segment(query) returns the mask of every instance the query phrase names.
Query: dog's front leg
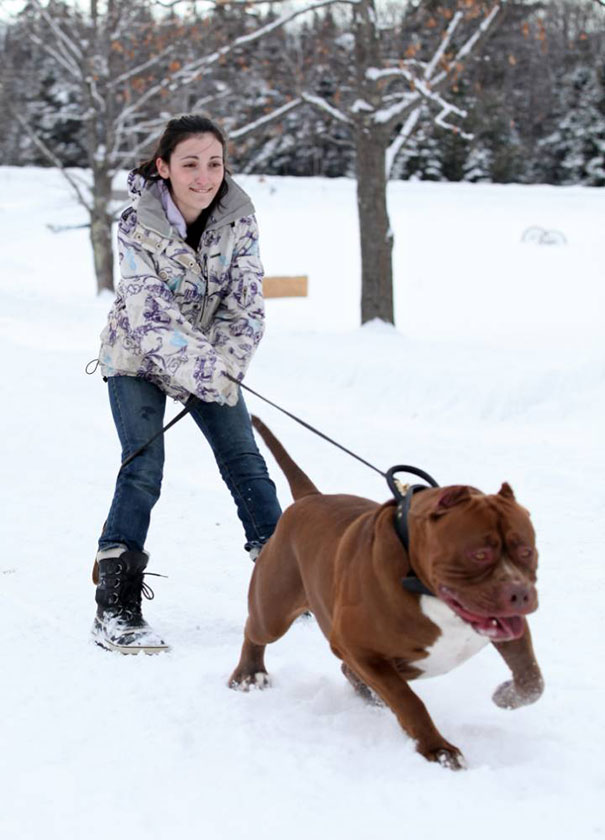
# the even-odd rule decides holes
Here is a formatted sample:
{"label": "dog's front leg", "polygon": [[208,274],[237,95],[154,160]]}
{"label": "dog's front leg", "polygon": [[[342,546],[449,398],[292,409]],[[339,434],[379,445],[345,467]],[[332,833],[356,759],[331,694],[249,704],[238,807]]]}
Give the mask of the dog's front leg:
{"label": "dog's front leg", "polygon": [[269,677],[264,664],[264,657],[265,645],[259,645],[254,643],[245,635],[239,662],[236,668],[230,677],[228,683],[229,687],[237,690],[248,691],[252,688],[264,689],[270,685]]}
{"label": "dog's front leg", "polygon": [[382,698],[395,714],[402,728],[416,743],[416,750],[429,761],[433,761],[453,770],[463,769],[465,765],[462,754],[459,749],[444,739],[435,726],[424,704],[398,672],[390,660],[379,657],[351,657],[351,667],[356,674]]}
{"label": "dog's front leg", "polygon": [[492,698],[495,704],[504,709],[515,709],[532,703],[539,699],[544,689],[544,681],[534,653],[531,636],[527,623],[525,619],[525,632],[521,638],[507,642],[494,643],[494,646],[511,670],[513,679],[502,683],[495,691]]}

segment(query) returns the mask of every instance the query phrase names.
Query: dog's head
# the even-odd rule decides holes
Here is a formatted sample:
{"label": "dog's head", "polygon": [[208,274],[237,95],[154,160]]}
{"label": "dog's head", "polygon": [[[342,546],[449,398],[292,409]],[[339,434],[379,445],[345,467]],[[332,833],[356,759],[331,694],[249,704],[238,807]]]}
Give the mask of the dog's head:
{"label": "dog's head", "polygon": [[538,556],[535,544],[535,534],[527,511],[516,502],[512,489],[505,483],[496,495],[485,495],[471,487],[453,486],[419,494],[418,505],[413,505],[410,514],[411,551],[414,565],[435,594],[479,633],[497,642],[520,638],[525,628],[523,616],[537,609],[536,573]]}

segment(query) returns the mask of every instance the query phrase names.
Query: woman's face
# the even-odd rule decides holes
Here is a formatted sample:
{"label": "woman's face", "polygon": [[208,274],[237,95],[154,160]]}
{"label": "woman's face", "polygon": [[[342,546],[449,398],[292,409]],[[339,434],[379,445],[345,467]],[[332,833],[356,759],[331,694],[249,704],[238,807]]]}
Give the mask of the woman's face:
{"label": "woman's face", "polygon": [[224,178],[223,146],[212,133],[203,133],[188,138],[178,143],[167,162],[160,158],[156,159],[156,167],[161,177],[170,180],[171,195],[186,222],[190,224],[197,219],[203,209],[208,207],[214,198]]}

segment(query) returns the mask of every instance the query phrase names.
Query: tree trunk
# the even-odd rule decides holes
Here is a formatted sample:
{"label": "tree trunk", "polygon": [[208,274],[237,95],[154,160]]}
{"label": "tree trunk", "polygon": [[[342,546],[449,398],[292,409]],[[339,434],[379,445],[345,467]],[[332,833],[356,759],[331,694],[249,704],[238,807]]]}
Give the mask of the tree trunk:
{"label": "tree trunk", "polygon": [[91,215],[90,237],[93,251],[93,255],[98,294],[105,290],[114,291],[114,282],[113,275],[114,261],[112,241],[112,219],[109,210],[111,195],[111,177],[105,172],[95,171],[93,175],[94,179],[93,190],[93,209]]}
{"label": "tree trunk", "polygon": [[354,15],[356,92],[359,98],[354,119],[355,125],[354,129],[356,152],[355,157],[362,268],[361,317],[362,324],[376,318],[394,324],[391,257],[393,240],[388,217],[386,201],[386,152],[388,136],[383,126],[375,122],[374,116],[381,103],[381,95],[376,85],[370,81],[368,70],[380,67],[379,38],[374,0],[360,0],[354,7]]}
{"label": "tree trunk", "polygon": [[390,228],[386,200],[387,183],[385,169],[385,157],[386,147],[379,134],[360,127],[356,133],[356,159],[357,199],[360,230],[362,282],[361,305],[361,324],[376,318],[394,324],[392,258],[393,235]]}

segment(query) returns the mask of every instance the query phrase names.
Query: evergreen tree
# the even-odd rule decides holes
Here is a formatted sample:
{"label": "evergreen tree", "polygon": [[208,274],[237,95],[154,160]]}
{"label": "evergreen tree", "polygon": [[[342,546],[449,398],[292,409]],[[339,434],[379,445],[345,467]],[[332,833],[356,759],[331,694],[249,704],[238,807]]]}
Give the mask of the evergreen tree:
{"label": "evergreen tree", "polygon": [[557,127],[546,137],[538,143],[539,154],[535,166],[537,180],[558,184],[584,184],[592,186],[605,186],[605,63],[598,67],[576,67],[562,78],[559,88],[559,119]]}

